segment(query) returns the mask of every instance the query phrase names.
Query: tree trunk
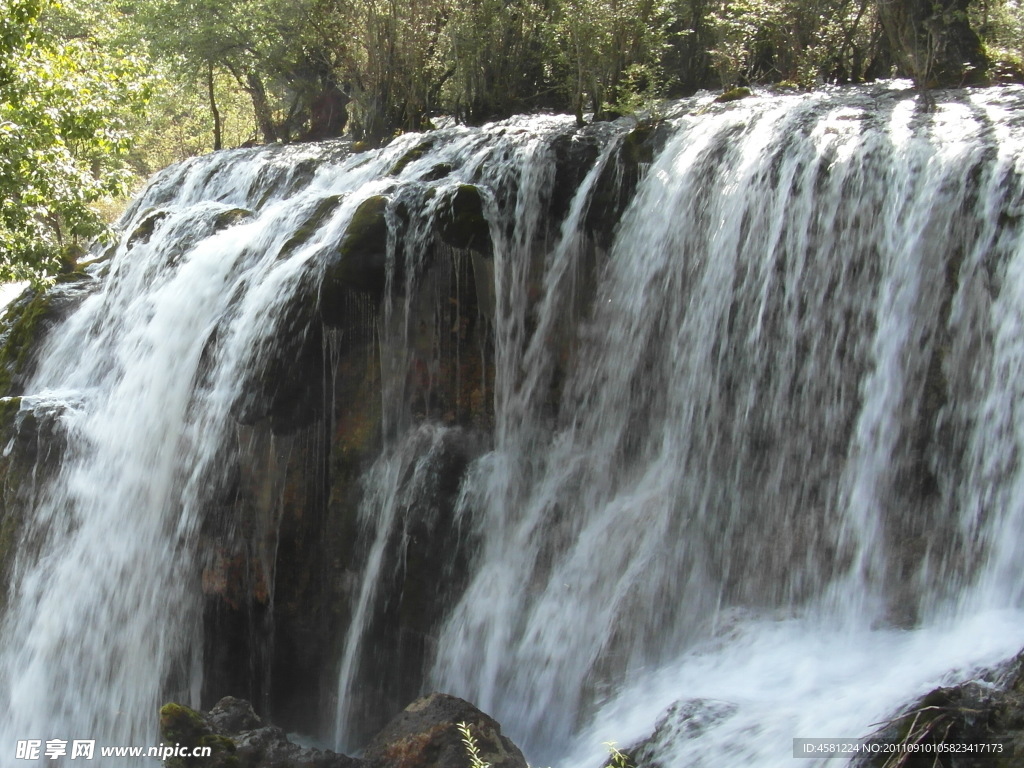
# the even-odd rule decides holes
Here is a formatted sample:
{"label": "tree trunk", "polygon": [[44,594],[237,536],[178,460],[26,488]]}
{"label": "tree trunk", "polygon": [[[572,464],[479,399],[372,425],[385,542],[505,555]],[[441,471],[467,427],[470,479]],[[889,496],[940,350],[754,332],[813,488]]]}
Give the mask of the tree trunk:
{"label": "tree trunk", "polygon": [[208,64],[207,78],[208,94],[211,112],[213,118],[214,128],[214,135],[213,148],[215,151],[223,148],[221,116],[217,104],[215,96],[214,68],[212,62]]}
{"label": "tree trunk", "polygon": [[879,5],[879,16],[889,42],[893,58],[902,74],[911,77],[917,86],[922,88],[962,85],[970,81],[973,74],[984,70],[988,63],[979,38],[970,25],[967,12],[970,0],[884,0]]}
{"label": "tree trunk", "polygon": [[253,104],[255,118],[265,143],[275,143],[278,138],[278,132],[262,81],[256,73],[247,73],[246,78],[245,89],[249,94]]}

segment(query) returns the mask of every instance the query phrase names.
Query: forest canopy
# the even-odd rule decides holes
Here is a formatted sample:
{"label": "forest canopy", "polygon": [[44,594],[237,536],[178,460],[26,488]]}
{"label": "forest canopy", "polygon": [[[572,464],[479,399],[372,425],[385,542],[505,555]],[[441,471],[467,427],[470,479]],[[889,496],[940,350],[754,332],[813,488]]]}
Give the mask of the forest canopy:
{"label": "forest canopy", "polygon": [[604,119],[698,90],[769,82],[799,89],[897,76],[911,77],[919,87],[970,85],[1021,79],[1024,14],[1016,0],[263,0],[0,0],[0,252],[0,270],[6,278],[53,273],[71,262],[86,241],[104,233],[103,201],[124,193],[133,182],[174,161],[211,150],[242,144],[316,139],[343,134],[376,145],[398,132],[426,129],[438,114],[475,124],[525,111],[554,110]]}

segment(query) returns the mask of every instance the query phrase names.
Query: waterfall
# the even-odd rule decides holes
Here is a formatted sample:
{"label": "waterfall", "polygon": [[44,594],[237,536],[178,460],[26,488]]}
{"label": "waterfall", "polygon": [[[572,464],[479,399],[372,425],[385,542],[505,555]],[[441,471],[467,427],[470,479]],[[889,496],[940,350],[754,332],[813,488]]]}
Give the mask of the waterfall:
{"label": "waterfall", "polygon": [[[217,689],[216,616],[258,608],[266,623],[248,625],[247,661],[223,680],[249,680],[275,717],[305,706],[309,729],[349,751],[419,691],[445,689],[489,711],[536,764],[598,766],[604,743],[651,740],[661,765],[789,765],[794,737],[862,737],[914,697],[1007,659],[1024,647],[1021,576],[1024,334],[1024,128],[1017,117],[1024,98],[1019,87],[943,93],[929,111],[900,82],[806,94],[765,94],[724,105],[702,96],[666,106],[663,118],[576,127],[571,117],[543,116],[401,136],[382,150],[360,151],[344,142],[220,152],[162,172],[125,215],[120,242],[78,281],[54,290],[75,305],[40,344],[17,416],[53,422],[61,459],[18,498],[24,503],[0,639],[0,750],[23,738],[95,738],[105,744],[157,744],[156,711],[172,697],[199,707]],[[313,637],[317,668],[284,666],[290,649]],[[295,595],[317,595],[317,604],[296,628]],[[227,563],[241,563],[243,597],[230,593]]]}

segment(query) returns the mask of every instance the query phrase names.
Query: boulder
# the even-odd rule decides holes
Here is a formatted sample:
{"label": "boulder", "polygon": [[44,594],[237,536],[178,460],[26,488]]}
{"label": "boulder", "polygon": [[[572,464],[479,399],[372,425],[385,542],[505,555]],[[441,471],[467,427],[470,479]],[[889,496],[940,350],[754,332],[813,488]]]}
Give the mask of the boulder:
{"label": "boulder", "polygon": [[472,768],[473,763],[459,728],[461,722],[468,726],[481,760],[494,768],[529,768],[519,749],[506,737],[502,735],[500,724],[465,700],[443,693],[433,693],[415,701],[389,723],[371,742],[365,750],[364,756],[372,768]]}
{"label": "boulder", "polygon": [[[667,708],[659,718],[651,735],[633,746],[621,751],[629,765],[647,768],[673,768],[671,761],[666,760],[663,755],[670,754],[672,745],[686,739],[695,737],[711,727],[732,716],[736,709],[734,704],[722,701],[706,699],[689,699],[677,701]],[[610,764],[616,765],[613,759]]]}
{"label": "boulder", "polygon": [[354,213],[338,249],[336,257],[329,263],[324,276],[324,291],[330,295],[336,295],[343,289],[362,291],[375,295],[383,293],[386,281],[386,269],[388,228],[385,216],[389,200],[384,195],[374,195],[361,202]]}
{"label": "boulder", "polygon": [[168,768],[189,768],[194,765],[206,768],[361,768],[363,761],[326,750],[300,746],[290,741],[282,729],[264,722],[255,714],[249,702],[232,697],[224,697],[206,715],[176,703],[169,703],[160,709],[160,733],[164,744],[186,748],[209,747],[212,753],[207,757],[169,757],[164,764]]}
{"label": "boulder", "polygon": [[492,247],[489,225],[484,214],[484,204],[478,187],[470,184],[459,184],[449,198],[447,207],[442,209],[438,222],[438,231],[443,241],[454,248],[472,249],[487,255],[491,255]]}
{"label": "boulder", "polygon": [[[1024,651],[1013,660],[997,669],[984,671],[973,679],[954,686],[939,687],[907,706],[868,737],[868,744],[880,745],[878,750],[852,764],[860,768],[880,768],[891,765],[895,753],[902,768],[926,768],[940,763],[947,768],[998,768],[1002,766],[1019,765],[1024,749]],[[896,744],[913,745],[914,753],[891,751]]]}
{"label": "boulder", "polygon": [[[199,758],[171,756],[163,764],[168,768],[189,768],[200,765],[204,768],[472,768],[481,761],[493,768],[528,768],[522,753],[502,732],[499,724],[468,702],[450,695],[435,693],[415,701],[389,723],[370,743],[362,759],[292,743],[282,729],[262,720],[246,700],[225,696],[205,714],[176,703],[168,703],[160,709],[160,733],[164,745],[182,748],[210,747],[211,756]],[[461,728],[467,728],[477,755],[474,762]]]}

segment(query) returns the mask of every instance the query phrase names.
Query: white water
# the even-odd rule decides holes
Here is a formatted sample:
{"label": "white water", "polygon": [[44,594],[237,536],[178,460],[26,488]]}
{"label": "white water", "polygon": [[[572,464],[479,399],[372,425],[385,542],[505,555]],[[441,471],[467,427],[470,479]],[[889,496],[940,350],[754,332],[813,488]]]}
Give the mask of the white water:
{"label": "white water", "polygon": [[[1024,366],[1024,241],[1020,236],[1024,131],[1013,116],[1024,97],[1017,89],[968,93],[927,115],[896,87],[759,99],[729,106],[684,103],[604,254],[581,229],[594,186],[626,130],[611,128],[594,167],[579,186],[561,231],[545,231],[544,212],[553,186],[552,137],[570,129],[567,117],[520,120],[482,130],[454,129],[395,181],[382,175],[418,138],[404,137],[382,153],[349,156],[318,147],[222,154],[167,172],[130,213],[129,233],[154,209],[168,211],[147,241],[126,239],[93,293],[50,339],[22,407],[55,410],[72,443],[57,475],[28,510],[0,645],[0,751],[25,738],[95,738],[109,744],[156,744],[155,712],[168,697],[198,703],[201,675],[200,529],[223,456],[237,438],[232,411],[290,298],[307,286],[361,201],[373,195],[472,180],[482,189],[494,244],[494,432],[492,449],[475,462],[462,485],[459,518],[475,548],[466,592],[452,595],[423,685],[465,696],[496,717],[535,763],[593,767],[610,739],[624,746],[649,735],[665,709],[677,701],[704,700],[721,715],[705,729],[661,744],[664,765],[775,765],[792,760],[793,737],[860,737],[916,695],[1009,657],[1024,647],[1020,562],[1024,432],[1019,396]],[[385,451],[367,477],[360,517],[365,555],[347,637],[339,637],[334,742],[352,748],[349,730],[373,603],[388,599],[381,555],[404,500],[403,475],[426,471],[444,428],[416,422],[402,405],[411,303],[385,301],[378,323],[384,371]],[[315,234],[285,260],[277,255],[321,199],[346,196]],[[400,257],[416,264],[441,195],[426,200]],[[219,232],[213,221],[235,206],[256,212]],[[427,183],[419,177],[442,162],[454,166],[451,177]],[[557,408],[548,398],[559,376]]]}
{"label": "white water", "polygon": [[[534,386],[529,365],[542,366],[545,338],[534,335],[523,374],[512,364],[499,371],[522,395],[508,406],[509,423],[466,491],[482,543],[470,586],[445,623],[432,677],[434,687],[455,690],[490,712],[543,763],[572,752],[569,765],[598,765],[605,740],[627,745],[650,734],[661,712],[676,700],[704,698],[728,702],[736,713],[698,738],[672,745],[663,764],[782,764],[791,760],[793,737],[861,737],[914,696],[1014,653],[1024,639],[1024,614],[1019,613],[1019,427],[1014,417],[1021,370],[1017,272],[1022,246],[998,232],[999,213],[1019,206],[1020,136],[983,97],[921,115],[910,99],[874,102],[820,97],[766,100],[752,108],[683,118],[621,223],[600,287],[593,319],[584,325],[554,432],[538,430],[544,388]],[[945,403],[929,406],[933,358],[948,383]],[[909,487],[926,467],[936,486],[922,501]],[[911,444],[918,417],[937,435],[925,448]],[[996,298],[987,280],[1005,266],[1006,282]],[[539,312],[563,313],[567,302],[549,296]],[[950,269],[956,290],[944,297]]]}

